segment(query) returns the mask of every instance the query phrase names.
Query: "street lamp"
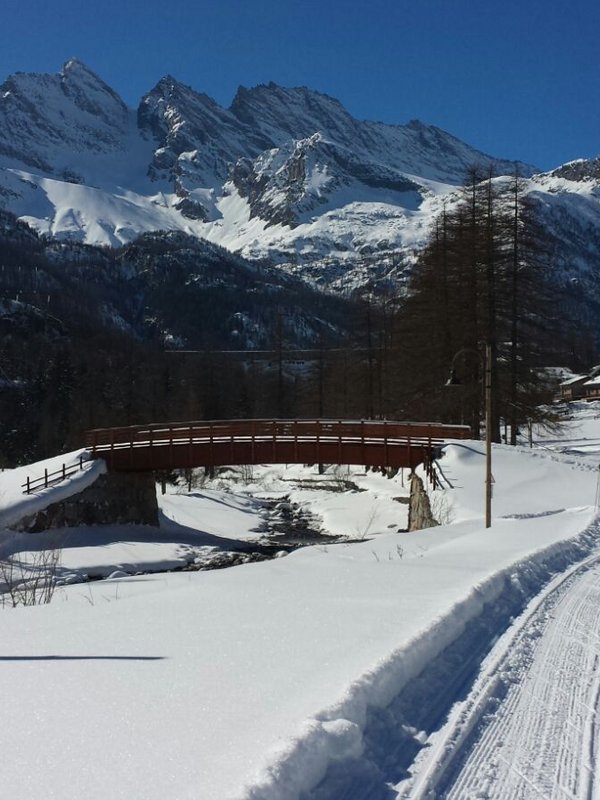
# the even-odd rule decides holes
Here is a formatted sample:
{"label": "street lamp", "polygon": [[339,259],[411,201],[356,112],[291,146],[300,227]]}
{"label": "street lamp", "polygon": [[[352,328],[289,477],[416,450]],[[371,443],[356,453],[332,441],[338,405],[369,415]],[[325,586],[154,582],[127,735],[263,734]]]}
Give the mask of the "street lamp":
{"label": "street lamp", "polygon": [[490,343],[485,343],[485,356],[478,350],[467,348],[460,349],[452,359],[450,376],[445,385],[449,387],[462,385],[461,380],[456,376],[455,364],[459,356],[468,353],[476,354],[481,362],[484,375],[485,399],[485,455],[486,459],[485,480],[485,528],[491,527],[492,487],[493,482],[492,469],[492,351]]}

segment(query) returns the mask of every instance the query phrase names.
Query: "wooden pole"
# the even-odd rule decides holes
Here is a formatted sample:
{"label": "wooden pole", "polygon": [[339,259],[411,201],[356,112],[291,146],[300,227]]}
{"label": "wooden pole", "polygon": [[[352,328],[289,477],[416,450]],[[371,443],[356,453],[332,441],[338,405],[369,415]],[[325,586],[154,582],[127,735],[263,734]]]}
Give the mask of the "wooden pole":
{"label": "wooden pole", "polygon": [[493,482],[492,471],[492,427],[493,423],[492,418],[492,348],[490,343],[486,343],[485,352],[485,402],[486,412],[485,416],[486,420],[486,460],[485,483],[485,528],[491,527],[492,504],[492,486]]}

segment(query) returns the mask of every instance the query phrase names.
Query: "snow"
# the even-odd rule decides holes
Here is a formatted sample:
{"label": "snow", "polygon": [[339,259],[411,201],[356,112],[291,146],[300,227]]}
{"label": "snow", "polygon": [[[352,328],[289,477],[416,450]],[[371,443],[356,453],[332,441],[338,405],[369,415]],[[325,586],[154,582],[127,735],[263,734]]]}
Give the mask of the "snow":
{"label": "snow", "polygon": [[[202,237],[250,258],[273,258],[291,270],[296,261],[317,261],[328,258],[359,263],[366,253],[408,251],[423,244],[443,197],[450,200],[470,164],[493,165],[498,173],[513,174],[513,163],[493,159],[438,129],[415,121],[402,126],[356,121],[336,100],[305,88],[284,89],[273,84],[239,91],[230,109],[221,108],[210,98],[166,76],[142,99],[138,113],[128,107],[101,79],[76,59],[69,60],[59,75],[18,75],[10,77],[0,98],[0,129],[5,145],[0,154],[0,191],[7,208],[40,232],[93,244],[119,246],[150,230],[178,230]],[[232,166],[245,157],[258,178],[261,216],[294,221],[295,227],[275,223],[254,214],[229,180]],[[543,195],[580,192],[584,207],[593,194],[593,180],[580,190],[579,184],[550,174],[534,185]],[[206,222],[188,219],[175,208],[183,196],[201,203],[207,210]],[[587,212],[595,219],[597,198]],[[534,169],[521,165],[524,176]]]}
{"label": "snow", "polygon": [[[371,188],[341,172],[341,184],[328,161],[309,159],[301,199],[293,210],[299,223],[293,227],[251,215],[250,205],[231,182],[199,186],[196,179],[184,177],[190,199],[199,201],[207,211],[207,222],[185,218],[175,206],[181,199],[167,180],[150,181],[146,174],[155,143],[142,137],[131,117],[123,134],[122,147],[109,153],[79,153],[75,172],[83,177],[83,182],[75,183],[15,164],[0,165],[0,184],[8,194],[10,209],[39,232],[90,243],[118,246],[149,230],[178,230],[206,239],[249,258],[272,259],[291,271],[301,268],[306,278],[311,280],[311,262],[318,266],[317,274],[331,282],[326,270],[327,262],[345,263],[345,285],[364,283],[364,259],[371,253],[381,260],[382,255],[403,252],[409,262],[426,241],[433,221],[445,202],[450,207],[460,198],[454,183],[421,177],[411,168],[401,174],[395,166],[392,173],[414,183],[418,191],[396,191]],[[529,178],[526,189],[541,210],[547,229],[570,247],[560,266],[566,279],[590,272],[594,245],[589,233],[600,225],[597,185],[592,181],[570,181],[547,174]],[[273,185],[262,198],[275,213],[286,206],[287,183],[278,184],[274,176]],[[182,170],[193,169],[194,151],[181,155]]]}
{"label": "snow", "polygon": [[[414,120],[403,126],[356,121],[336,100],[303,87],[285,89],[272,84],[239,91],[230,109],[221,108],[210,98],[166,76],[143,98],[137,114],[81,62],[70,60],[59,75],[18,75],[10,77],[0,98],[0,138],[6,140],[0,156],[0,195],[4,206],[41,233],[59,238],[117,247],[148,231],[181,231],[204,238],[251,259],[270,260],[320,286],[344,291],[364,285],[375,274],[402,282],[402,274],[394,260],[400,252],[408,268],[425,243],[444,202],[449,209],[458,199],[466,171],[475,163],[505,176],[514,174],[514,163],[490,158],[437,128]],[[596,161],[581,161],[541,175],[523,163],[519,167],[527,192],[541,211],[544,227],[560,244],[557,280],[581,280],[592,274],[597,256],[594,233],[600,226],[598,171]],[[187,218],[177,207],[183,198],[203,207],[205,220]],[[243,176],[233,184],[234,165]],[[344,281],[339,279],[340,264],[344,269]]]}
{"label": "snow", "polygon": [[561,386],[566,387],[570,385],[578,382],[584,380],[587,376],[583,374],[576,374],[561,382]]}
{"label": "snow", "polygon": [[[61,238],[77,239],[85,243],[119,246],[147,231],[158,230],[179,230],[201,237],[246,256],[265,258],[271,251],[310,252],[316,257],[336,255],[344,259],[351,257],[353,250],[366,244],[375,249],[382,240],[388,241],[388,248],[412,247],[425,241],[433,210],[429,201],[417,212],[415,193],[387,192],[367,188],[357,184],[334,191],[319,205],[318,212],[306,212],[296,228],[278,224],[271,225],[259,217],[251,218],[249,205],[232,184],[226,184],[216,197],[213,189],[193,189],[190,194],[209,210],[208,222],[187,219],[174,207],[180,198],[165,187],[157,194],[157,185],[135,191],[110,187],[103,164],[97,166],[103,180],[92,178],[97,186],[62,181],[25,170],[12,168],[0,169],[0,183],[19,197],[11,203],[11,210],[39,232]],[[326,172],[314,171],[308,179],[311,190],[318,191],[327,184]]]}
{"label": "snow", "polygon": [[594,747],[596,706],[598,702],[597,651],[600,618],[597,612],[600,595],[600,566],[593,562],[588,569],[566,581],[554,592],[547,595],[515,637],[502,664],[489,669],[487,685],[495,688],[496,695],[506,694],[481,736],[472,746],[445,796],[449,798],[464,798],[476,791],[478,797],[495,798],[518,797],[533,795],[550,797],[555,795],[593,797],[595,756]]}
{"label": "snow", "polygon": [[[481,442],[451,442],[439,463],[444,489],[434,492],[434,504],[447,520],[444,525],[417,533],[397,532],[406,525],[406,488],[400,475],[392,479],[358,470],[330,470],[323,476],[303,466],[264,466],[234,483],[219,480],[158,496],[164,517],[161,531],[79,529],[63,555],[69,569],[92,563],[116,571],[115,546],[130,566],[192,551],[196,558],[206,548],[260,539],[266,501],[296,505],[320,520],[324,529],[349,539],[300,549],[280,558],[215,571],[155,573],[59,587],[50,605],[0,610],[4,717],[11,722],[0,731],[5,792],[23,797],[160,798],[295,800],[321,782],[325,793],[339,764],[349,773],[371,757],[372,715],[394,707],[397,697],[452,643],[501,605],[512,591],[524,606],[553,577],[597,550],[596,499],[600,453],[600,407],[574,405],[577,417],[562,440],[536,437],[536,448],[495,446],[493,456],[494,487],[493,526],[483,527],[484,456]],[[12,502],[24,503],[17,489],[23,477],[17,470],[0,475],[1,513],[12,519]],[[73,478],[44,492],[64,494],[78,489]],[[414,740],[421,748],[431,734],[415,728]],[[342,797],[331,790],[322,797]],[[356,485],[341,491],[343,481]]]}
{"label": "snow", "polygon": [[[40,463],[10,470],[3,470],[0,476],[0,527],[8,527],[24,517],[33,514],[86,488],[94,482],[106,469],[103,461],[89,461],[89,453],[84,449],[49,459]],[[46,471],[51,478],[64,468],[66,473],[70,473],[66,480],[47,487],[39,482],[44,476]],[[23,493],[28,479],[36,490],[29,494]]]}

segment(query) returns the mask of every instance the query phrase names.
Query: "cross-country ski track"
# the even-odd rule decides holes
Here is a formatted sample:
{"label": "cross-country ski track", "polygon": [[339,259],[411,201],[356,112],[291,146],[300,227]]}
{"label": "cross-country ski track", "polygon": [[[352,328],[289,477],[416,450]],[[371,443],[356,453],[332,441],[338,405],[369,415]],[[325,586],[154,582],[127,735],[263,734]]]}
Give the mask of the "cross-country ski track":
{"label": "cross-country ski track", "polygon": [[521,800],[532,798],[593,800],[599,796],[594,777],[598,756],[598,713],[600,701],[600,559],[596,554],[554,579],[499,640],[483,663],[481,671],[467,698],[455,706],[445,726],[431,741],[431,746],[414,765],[417,776],[398,796],[402,798],[446,798],[450,800]]}

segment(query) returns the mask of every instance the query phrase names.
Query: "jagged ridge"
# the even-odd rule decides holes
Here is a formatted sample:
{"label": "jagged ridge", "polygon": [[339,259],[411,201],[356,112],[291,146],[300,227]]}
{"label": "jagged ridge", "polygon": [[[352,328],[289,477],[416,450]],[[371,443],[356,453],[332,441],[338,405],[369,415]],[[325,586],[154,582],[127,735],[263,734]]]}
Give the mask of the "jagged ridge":
{"label": "jagged ridge", "polygon": [[[151,230],[174,230],[205,238],[252,258],[270,258],[287,268],[313,275],[320,265],[324,277],[335,263],[356,274],[358,281],[369,280],[369,259],[410,259],[426,238],[432,218],[474,164],[499,174],[533,175],[535,168],[486,156],[440,129],[415,120],[403,125],[358,121],[335,99],[305,87],[283,88],[272,83],[238,91],[229,109],[167,75],[142,99],[137,110],[128,109],[120,97],[86,66],[72,58],[58,75],[13,74],[0,88],[0,204],[43,232],[59,238],[117,246]],[[550,205],[560,238],[578,229],[569,249],[582,250],[581,218],[595,231],[598,225],[598,160],[573,163],[532,179],[529,187],[538,202]],[[595,236],[591,236],[580,259],[587,264],[597,256]]]}

